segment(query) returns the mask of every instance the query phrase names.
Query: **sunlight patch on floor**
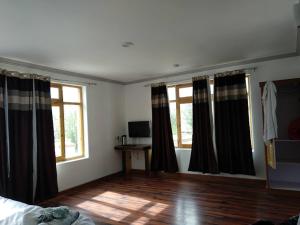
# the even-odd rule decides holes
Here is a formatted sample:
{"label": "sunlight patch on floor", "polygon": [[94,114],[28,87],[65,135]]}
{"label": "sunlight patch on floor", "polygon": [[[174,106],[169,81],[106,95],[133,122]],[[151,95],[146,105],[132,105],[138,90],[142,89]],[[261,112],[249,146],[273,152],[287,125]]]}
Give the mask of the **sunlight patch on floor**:
{"label": "sunlight patch on floor", "polygon": [[145,217],[141,217],[131,223],[131,225],[144,225],[148,223],[149,222],[149,218]]}
{"label": "sunlight patch on floor", "polygon": [[136,197],[128,196],[130,195],[125,195],[109,191],[107,191],[91,199],[95,200],[111,204],[120,207],[131,210],[138,210],[147,204],[151,203],[150,201],[140,198]]}
{"label": "sunlight patch on floor", "polygon": [[168,207],[168,205],[160,203],[156,203],[156,204],[152,206],[145,211],[145,213],[150,215],[153,216],[154,216],[160,213]]}
{"label": "sunlight patch on floor", "polygon": [[[102,217],[115,221],[120,222],[124,222],[130,220],[132,225],[144,225],[148,223],[151,218],[159,214],[169,206],[162,203],[154,202],[141,198],[109,191],[105,192],[100,194],[91,198],[91,199],[78,204],[77,203],[77,207],[81,208]],[[141,215],[134,218],[129,218],[133,215],[130,213],[134,211],[138,211]]]}
{"label": "sunlight patch on floor", "polygon": [[85,201],[83,202],[76,205],[76,206],[83,209],[108,219],[115,221],[121,221],[125,218],[130,215],[130,213],[122,210],[111,207],[90,201]]}

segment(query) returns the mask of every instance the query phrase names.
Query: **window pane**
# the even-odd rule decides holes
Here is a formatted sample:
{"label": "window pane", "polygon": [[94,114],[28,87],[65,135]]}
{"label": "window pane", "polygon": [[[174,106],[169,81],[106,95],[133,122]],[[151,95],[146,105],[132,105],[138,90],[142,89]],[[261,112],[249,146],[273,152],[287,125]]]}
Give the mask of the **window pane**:
{"label": "window pane", "polygon": [[181,128],[182,144],[192,144],[192,103],[188,103],[186,104],[180,104],[180,112]]}
{"label": "window pane", "polygon": [[81,119],[80,106],[76,105],[64,105],[64,116],[65,136],[65,156],[66,158],[70,158],[83,155],[82,154],[82,146],[81,141],[82,136],[81,131]]}
{"label": "window pane", "polygon": [[192,96],[192,87],[187,87],[183,88],[179,88],[179,97],[188,97]]}
{"label": "window pane", "polygon": [[246,77],[246,87],[247,91],[248,105],[248,110],[249,120],[250,136],[251,142],[252,152],[254,151],[253,136],[252,118],[252,107],[251,100],[250,89],[250,85],[249,81],[250,83],[249,77]]}
{"label": "window pane", "polygon": [[173,136],[174,146],[176,146],[177,148],[178,142],[177,128],[176,115],[176,104],[177,103],[173,102],[171,103],[170,104],[170,115],[172,131]]}
{"label": "window pane", "polygon": [[249,92],[249,77],[247,77],[245,78],[246,84],[246,88],[248,94]]}
{"label": "window pane", "polygon": [[51,98],[54,99],[59,99],[59,88],[55,87],[51,87]]}
{"label": "window pane", "polygon": [[80,88],[74,87],[63,86],[63,101],[66,102],[74,102],[79,103],[80,101]]}
{"label": "window pane", "polygon": [[210,84],[210,92],[212,96],[214,93],[214,84]]}
{"label": "window pane", "polygon": [[55,145],[55,151],[56,157],[60,157],[62,156],[61,139],[61,134],[60,117],[60,110],[59,106],[52,106],[53,124],[54,129]]}
{"label": "window pane", "polygon": [[168,89],[168,96],[169,100],[176,100],[176,91],[175,87],[171,87],[169,88]]}
{"label": "window pane", "polygon": [[210,82],[210,98],[211,102],[210,107],[211,105],[211,111],[212,121],[214,124],[214,83],[212,82]]}

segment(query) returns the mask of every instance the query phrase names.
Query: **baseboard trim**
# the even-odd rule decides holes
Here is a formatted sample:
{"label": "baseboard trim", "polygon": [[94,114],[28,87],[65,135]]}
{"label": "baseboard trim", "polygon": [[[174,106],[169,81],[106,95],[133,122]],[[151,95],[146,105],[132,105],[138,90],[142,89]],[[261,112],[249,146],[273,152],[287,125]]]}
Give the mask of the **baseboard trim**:
{"label": "baseboard trim", "polygon": [[121,171],[111,174],[105,176],[88,182],[82,184],[66,189],[59,192],[58,195],[63,194],[67,194],[65,193],[71,192],[75,190],[78,190],[78,188],[85,188],[83,187],[88,186],[94,183],[98,183],[97,182],[106,180],[110,179],[114,177],[120,176],[124,173]]}
{"label": "baseboard trim", "polygon": [[[261,185],[265,187],[266,183],[266,179],[261,179],[254,177],[253,178],[228,176],[218,175],[208,174],[204,174],[198,173],[200,174],[180,173],[181,172],[175,173],[154,172],[153,172],[148,176],[153,177],[165,177],[177,179],[188,179],[202,181],[212,182],[217,181],[221,181],[226,183],[235,182],[249,184],[253,184],[257,185],[257,184]],[[134,174],[145,174],[145,170],[137,169],[133,169],[132,172]]]}

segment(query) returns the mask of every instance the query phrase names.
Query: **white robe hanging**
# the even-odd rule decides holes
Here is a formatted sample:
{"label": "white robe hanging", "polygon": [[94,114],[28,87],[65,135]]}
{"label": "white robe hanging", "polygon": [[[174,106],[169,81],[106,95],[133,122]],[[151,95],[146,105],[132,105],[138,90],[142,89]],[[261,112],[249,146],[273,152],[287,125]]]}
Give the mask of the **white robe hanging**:
{"label": "white robe hanging", "polygon": [[276,158],[274,141],[273,140],[278,137],[277,128],[276,107],[277,106],[276,95],[277,90],[276,87],[274,83],[270,81],[266,83],[264,87],[262,99],[264,115],[264,133],[263,137],[267,148],[267,162],[270,167],[274,169],[276,169]]}
{"label": "white robe hanging", "polygon": [[270,81],[267,81],[264,87],[262,99],[263,104],[264,116],[264,135],[263,137],[266,144],[270,143],[271,140],[278,137],[277,127],[276,108],[277,105],[276,96],[277,89],[274,83]]}

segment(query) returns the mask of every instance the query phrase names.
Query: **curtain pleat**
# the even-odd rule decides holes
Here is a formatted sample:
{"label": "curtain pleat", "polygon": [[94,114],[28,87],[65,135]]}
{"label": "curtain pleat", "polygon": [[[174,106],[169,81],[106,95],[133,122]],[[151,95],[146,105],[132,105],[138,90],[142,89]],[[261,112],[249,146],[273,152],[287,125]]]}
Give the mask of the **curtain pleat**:
{"label": "curtain pleat", "polygon": [[217,173],[218,169],[215,155],[212,136],[212,132],[210,116],[209,103],[209,95],[210,95],[207,83],[209,81],[205,78],[203,79],[197,79],[193,80],[193,133],[192,148],[189,166],[189,171],[196,171],[206,173]]}
{"label": "curtain pleat", "polygon": [[151,170],[155,171],[176,172],[178,171],[178,167],[175,150],[172,133],[171,126],[167,89],[166,85],[160,85],[151,88],[152,104],[152,149]]}
{"label": "curtain pleat", "polygon": [[58,193],[57,177],[56,166],[56,160],[54,148],[54,135],[52,115],[51,105],[50,88],[50,81],[35,80],[35,99],[36,117],[37,151],[37,177],[36,192],[35,199],[39,200],[43,200],[52,197]]}
{"label": "curtain pleat", "polygon": [[7,196],[8,178],[8,174],[7,155],[6,134],[5,114],[4,105],[4,99],[5,81],[5,77],[0,75],[0,196],[4,196],[5,197]]}
{"label": "curtain pleat", "polygon": [[32,132],[33,128],[32,123],[32,103],[33,99],[32,96],[33,86],[32,79],[22,79],[14,77],[7,77],[7,90],[8,112],[9,142],[10,172],[9,193],[9,197],[16,200],[28,203],[33,203],[33,151],[32,153],[33,145],[33,141]]}
{"label": "curtain pleat", "polygon": [[214,81],[214,88],[215,122],[216,142],[218,157],[218,165],[221,172],[237,174],[255,175],[251,146],[249,122],[247,92],[246,87],[245,74],[236,74],[238,75],[216,77]]}

